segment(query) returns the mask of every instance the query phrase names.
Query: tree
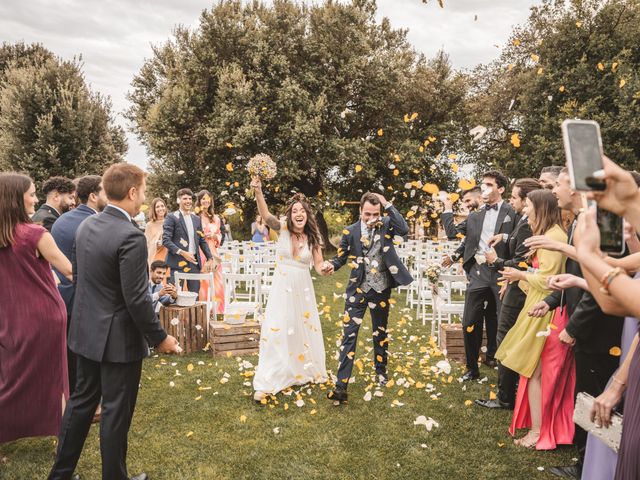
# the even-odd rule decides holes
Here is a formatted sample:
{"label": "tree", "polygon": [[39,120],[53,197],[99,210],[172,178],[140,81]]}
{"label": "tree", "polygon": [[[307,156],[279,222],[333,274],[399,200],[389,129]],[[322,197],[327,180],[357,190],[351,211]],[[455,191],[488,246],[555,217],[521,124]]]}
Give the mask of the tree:
{"label": "tree", "polygon": [[592,119],[600,122],[605,153],[629,168],[637,168],[637,159],[640,154],[640,80],[638,73],[640,66],[640,3],[633,0],[575,0],[568,2],[557,0],[546,0],[538,7],[532,8],[530,17],[525,25],[515,28],[508,44],[498,61],[480,67],[474,72],[472,94],[469,108],[474,122],[488,128],[487,133],[477,144],[473,154],[479,165],[495,164],[513,176],[536,176],[542,166],[565,163],[559,124],[566,118]]}
{"label": "tree", "polygon": [[[270,7],[262,3],[225,0],[202,13],[198,30],[177,29],[172,39],[154,49],[154,53],[134,79],[128,116],[151,157],[152,188],[156,193],[175,192],[180,186],[207,187],[224,200],[244,201],[243,193],[249,182],[244,166],[250,157],[261,152],[271,155],[278,164],[278,176],[265,190],[269,200],[280,204],[296,189],[315,201],[321,228],[327,233],[322,209],[336,205],[339,200],[358,200],[361,192],[374,188],[395,199],[401,208],[416,200],[403,185],[416,180],[444,185],[454,182],[447,153],[455,151],[458,134],[464,121],[462,114],[466,88],[466,78],[453,72],[444,53],[429,62],[415,53],[406,40],[406,31],[393,29],[386,18],[377,23],[375,1],[359,0],[348,3],[327,1],[320,5],[309,6],[288,0],[276,0]],[[427,161],[435,168],[424,168]]]}
{"label": "tree", "polygon": [[89,174],[101,174],[107,166],[122,159],[127,150],[126,138],[122,128],[113,124],[110,101],[99,94],[90,91],[82,75],[80,60],[64,61],[57,57],[40,45],[5,44],[0,47],[0,168],[6,170],[27,171],[37,183],[55,175],[73,177]]}

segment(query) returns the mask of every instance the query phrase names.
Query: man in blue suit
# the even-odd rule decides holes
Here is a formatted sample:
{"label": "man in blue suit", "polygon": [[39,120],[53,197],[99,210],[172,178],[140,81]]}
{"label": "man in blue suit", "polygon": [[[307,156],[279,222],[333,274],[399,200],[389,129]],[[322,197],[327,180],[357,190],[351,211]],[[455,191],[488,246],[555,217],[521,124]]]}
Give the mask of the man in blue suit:
{"label": "man in blue suit", "polygon": [[[360,204],[360,220],[345,229],[335,258],[325,264],[324,271],[330,274],[348,263],[351,268],[350,278],[346,288],[345,321],[339,357],[339,364],[335,389],[328,394],[328,398],[340,402],[347,401],[347,388],[353,367],[359,329],[367,309],[370,311],[373,329],[374,361],[377,380],[382,387],[387,384],[387,351],[388,347],[387,330],[391,290],[397,286],[411,284],[413,278],[397,254],[394,246],[402,242],[409,231],[408,225],[398,210],[380,194],[368,192],[362,196]],[[387,216],[381,216],[384,210]]]}
{"label": "man in blue suit", "polygon": [[[107,199],[102,187],[102,180],[100,176],[94,175],[89,175],[78,179],[76,193],[80,206],[61,215],[53,224],[51,233],[58,247],[71,262],[72,253],[77,229],[86,218],[103,210],[107,203]],[[58,288],[61,296],[66,306],[68,316],[67,329],[70,323],[75,287],[61,272],[55,271],[60,281]],[[67,348],[68,360],[69,383],[70,393],[74,388],[76,382],[75,355]]]}
{"label": "man in blue suit", "polygon": [[[200,250],[204,253],[206,260],[203,267],[205,272],[211,271],[213,267],[213,258],[205,238],[200,218],[191,212],[193,204],[193,193],[190,189],[184,188],[177,192],[177,201],[179,209],[166,216],[164,223],[162,243],[168,250],[166,262],[171,269],[172,274],[169,278],[169,282],[175,283],[174,272],[179,271],[187,273],[200,273],[202,262]],[[188,290],[197,293],[200,285],[200,281],[187,281]]]}

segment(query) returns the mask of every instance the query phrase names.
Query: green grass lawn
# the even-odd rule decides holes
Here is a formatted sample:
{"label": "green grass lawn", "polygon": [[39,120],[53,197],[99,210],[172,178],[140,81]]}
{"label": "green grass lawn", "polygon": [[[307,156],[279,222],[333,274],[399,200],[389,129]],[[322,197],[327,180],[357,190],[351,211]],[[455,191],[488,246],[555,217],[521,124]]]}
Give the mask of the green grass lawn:
{"label": "green grass lawn", "polygon": [[[492,412],[468,404],[474,399],[487,396],[495,389],[496,371],[481,367],[487,381],[463,385],[456,380],[463,373],[462,366],[453,362],[450,376],[439,371],[434,366],[444,358],[429,342],[427,328],[411,318],[412,312],[404,310],[404,296],[396,296],[389,323],[391,331],[389,373],[395,384],[365,402],[366,391],[376,392],[370,382],[372,372],[371,333],[369,317],[362,324],[356,358],[362,359],[362,374],[355,368],[355,383],[350,386],[350,403],[336,408],[327,398],[325,386],[314,386],[279,395],[265,407],[252,402],[251,368],[242,368],[242,361],[257,363],[257,356],[218,359],[202,353],[179,357],[152,357],[145,361],[137,407],[129,437],[128,465],[131,476],[145,470],[152,480],[173,479],[509,479],[555,478],[548,472],[548,467],[570,463],[577,451],[567,446],[554,452],[538,452],[514,447],[507,431],[511,415],[508,411]],[[55,450],[55,438],[39,438],[0,445],[0,480],[44,479],[51,467]],[[335,372],[338,364],[334,359],[343,299],[333,295],[344,291],[335,284],[347,282],[347,268],[333,277],[315,281],[319,308],[328,310],[323,319],[328,368]],[[98,428],[93,426],[77,469],[84,479],[100,479]],[[430,431],[414,422],[421,415],[435,420],[439,425]],[[300,398],[305,405],[295,405]]]}

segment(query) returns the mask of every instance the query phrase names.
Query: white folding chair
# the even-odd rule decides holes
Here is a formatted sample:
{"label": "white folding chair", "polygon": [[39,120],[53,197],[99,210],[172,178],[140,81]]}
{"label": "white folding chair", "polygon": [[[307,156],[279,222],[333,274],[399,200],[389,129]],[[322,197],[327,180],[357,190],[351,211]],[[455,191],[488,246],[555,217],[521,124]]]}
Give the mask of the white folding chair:
{"label": "white folding chair", "polygon": [[276,262],[267,262],[265,263],[257,263],[253,265],[253,272],[261,275],[262,280],[261,285],[261,303],[265,305],[271,288],[276,267]]}
{"label": "white folding chair", "polygon": [[231,274],[226,274],[223,278],[225,286],[225,306],[224,321],[231,324],[243,323],[246,316],[251,313],[255,321],[262,309],[261,296],[261,290],[262,274],[243,274],[233,273]]}
{"label": "white folding chair", "polygon": [[207,295],[205,303],[206,305],[207,319],[210,319],[212,313],[217,311],[217,307],[215,299],[214,272],[202,273],[187,273],[176,271],[174,274],[175,282],[178,290],[182,290],[182,281],[186,280],[199,281],[208,281]]}
{"label": "white folding chair", "polygon": [[438,294],[433,297],[433,314],[431,335],[436,336],[438,340],[438,344],[440,344],[440,329],[443,317],[446,316],[448,324],[452,324],[452,316],[456,315],[461,318],[464,312],[464,300],[460,301],[456,301],[452,300],[452,292],[455,284],[463,283],[466,285],[467,280],[465,275],[461,275],[441,274],[438,279]]}

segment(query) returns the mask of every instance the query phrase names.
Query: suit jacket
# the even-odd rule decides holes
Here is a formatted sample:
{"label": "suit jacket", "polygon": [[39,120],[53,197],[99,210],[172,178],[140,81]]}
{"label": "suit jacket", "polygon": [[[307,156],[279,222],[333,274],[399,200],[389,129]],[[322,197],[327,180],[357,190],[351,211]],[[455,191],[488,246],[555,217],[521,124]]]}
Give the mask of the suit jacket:
{"label": "suit jacket", "polygon": [[570,317],[569,321],[565,327],[567,331],[577,341],[573,348],[577,352],[583,352],[589,354],[608,354],[609,350],[615,346],[620,347],[624,319],[603,312],[590,292],[584,292],[579,302]]}
{"label": "suit jacket", "polygon": [[[391,287],[410,284],[413,280],[411,275],[398,256],[394,245],[398,242],[404,241],[403,237],[408,234],[409,228],[405,220],[395,207],[391,205],[385,211],[389,214],[381,218],[382,225],[378,230],[382,243],[382,258],[391,276]],[[331,260],[336,271],[346,264],[348,260],[352,269],[346,292],[348,296],[354,295],[357,289],[363,282],[365,278],[364,254],[361,236],[361,220],[345,228],[338,250],[338,255]]]}
{"label": "suit jacket", "polygon": [[[476,265],[475,256],[479,245],[486,209],[482,209],[470,213],[464,226],[465,231],[461,232],[465,235],[464,243],[463,266],[464,270],[469,274],[472,268]],[[515,223],[516,216],[514,211],[508,203],[503,201],[498,213],[496,225],[493,234],[510,234],[515,227]],[[502,242],[495,247],[496,253],[499,258],[507,258],[508,255],[506,243]]]}
{"label": "suit jacket", "polygon": [[[572,287],[561,292],[559,291],[554,291],[543,300],[549,305],[551,310],[563,305],[566,305],[569,317],[571,317],[575,309],[578,305],[585,291],[577,287]],[[582,278],[583,276],[579,263],[570,258],[566,258],[565,272]],[[569,241],[567,242],[573,246],[573,232],[577,223],[574,221],[568,233]]]}
{"label": "suit jacket", "polygon": [[460,238],[459,235],[464,235],[466,228],[467,219],[463,220],[463,221],[456,225],[454,219],[454,214],[451,212],[443,212],[441,215],[441,220],[444,229],[447,236],[448,240],[455,240]]}
{"label": "suit jacket", "polygon": [[149,279],[148,274],[146,239],[142,231],[134,226],[123,213],[108,205],[103,212],[88,218],[78,228],[72,259],[74,282],[76,291],[68,339],[69,348],[75,353],[96,362],[132,362],[141,360],[149,354],[148,344],[155,346],[161,343],[167,336],[156,317],[148,290]]}
{"label": "suit jacket", "polygon": [[161,284],[156,284],[149,282],[148,292],[152,299],[154,311],[158,310],[157,309],[158,303],[164,306],[168,306],[175,303],[175,300],[169,295],[158,296],[161,289],[162,291],[163,285]]}
{"label": "suit jacket", "polygon": [[40,224],[50,232],[55,221],[60,217],[60,213],[54,208],[44,203],[36,212],[32,217],[32,221],[37,224]]}
{"label": "suit jacket", "polygon": [[[177,254],[178,250],[188,251],[188,244],[184,245],[189,239],[186,224],[183,215],[179,210],[168,215],[164,220],[162,242],[167,249],[167,253],[166,262],[172,271],[183,269],[179,265],[185,259]],[[194,236],[196,247],[195,257],[197,261],[197,265],[188,264],[188,266],[193,274],[200,271],[200,267],[204,263],[200,257],[200,249],[204,252],[207,260],[211,259],[212,255],[204,235],[201,220],[196,214],[190,214],[194,230]]]}
{"label": "suit jacket", "polygon": [[[491,266],[497,271],[503,270],[506,267],[512,267],[518,269],[522,269],[517,265],[524,261],[529,250],[524,243],[526,239],[532,236],[532,231],[526,219],[523,220],[521,216],[517,216],[515,222],[516,225],[513,231],[509,234],[505,243],[507,250],[507,256],[504,258],[498,258]],[[514,306],[522,306],[526,300],[526,295],[519,287],[517,282],[508,284],[502,303],[503,305]]]}
{"label": "suit jacket", "polygon": [[[63,214],[54,222],[51,233],[58,247],[69,260],[72,261],[72,252],[75,241],[76,232],[81,223],[87,218],[96,213],[93,209],[81,203],[80,206]],[[61,273],[54,269],[54,270],[60,281],[58,288],[67,308],[67,312],[70,317],[72,309],[74,292],[74,284],[61,274]]]}

